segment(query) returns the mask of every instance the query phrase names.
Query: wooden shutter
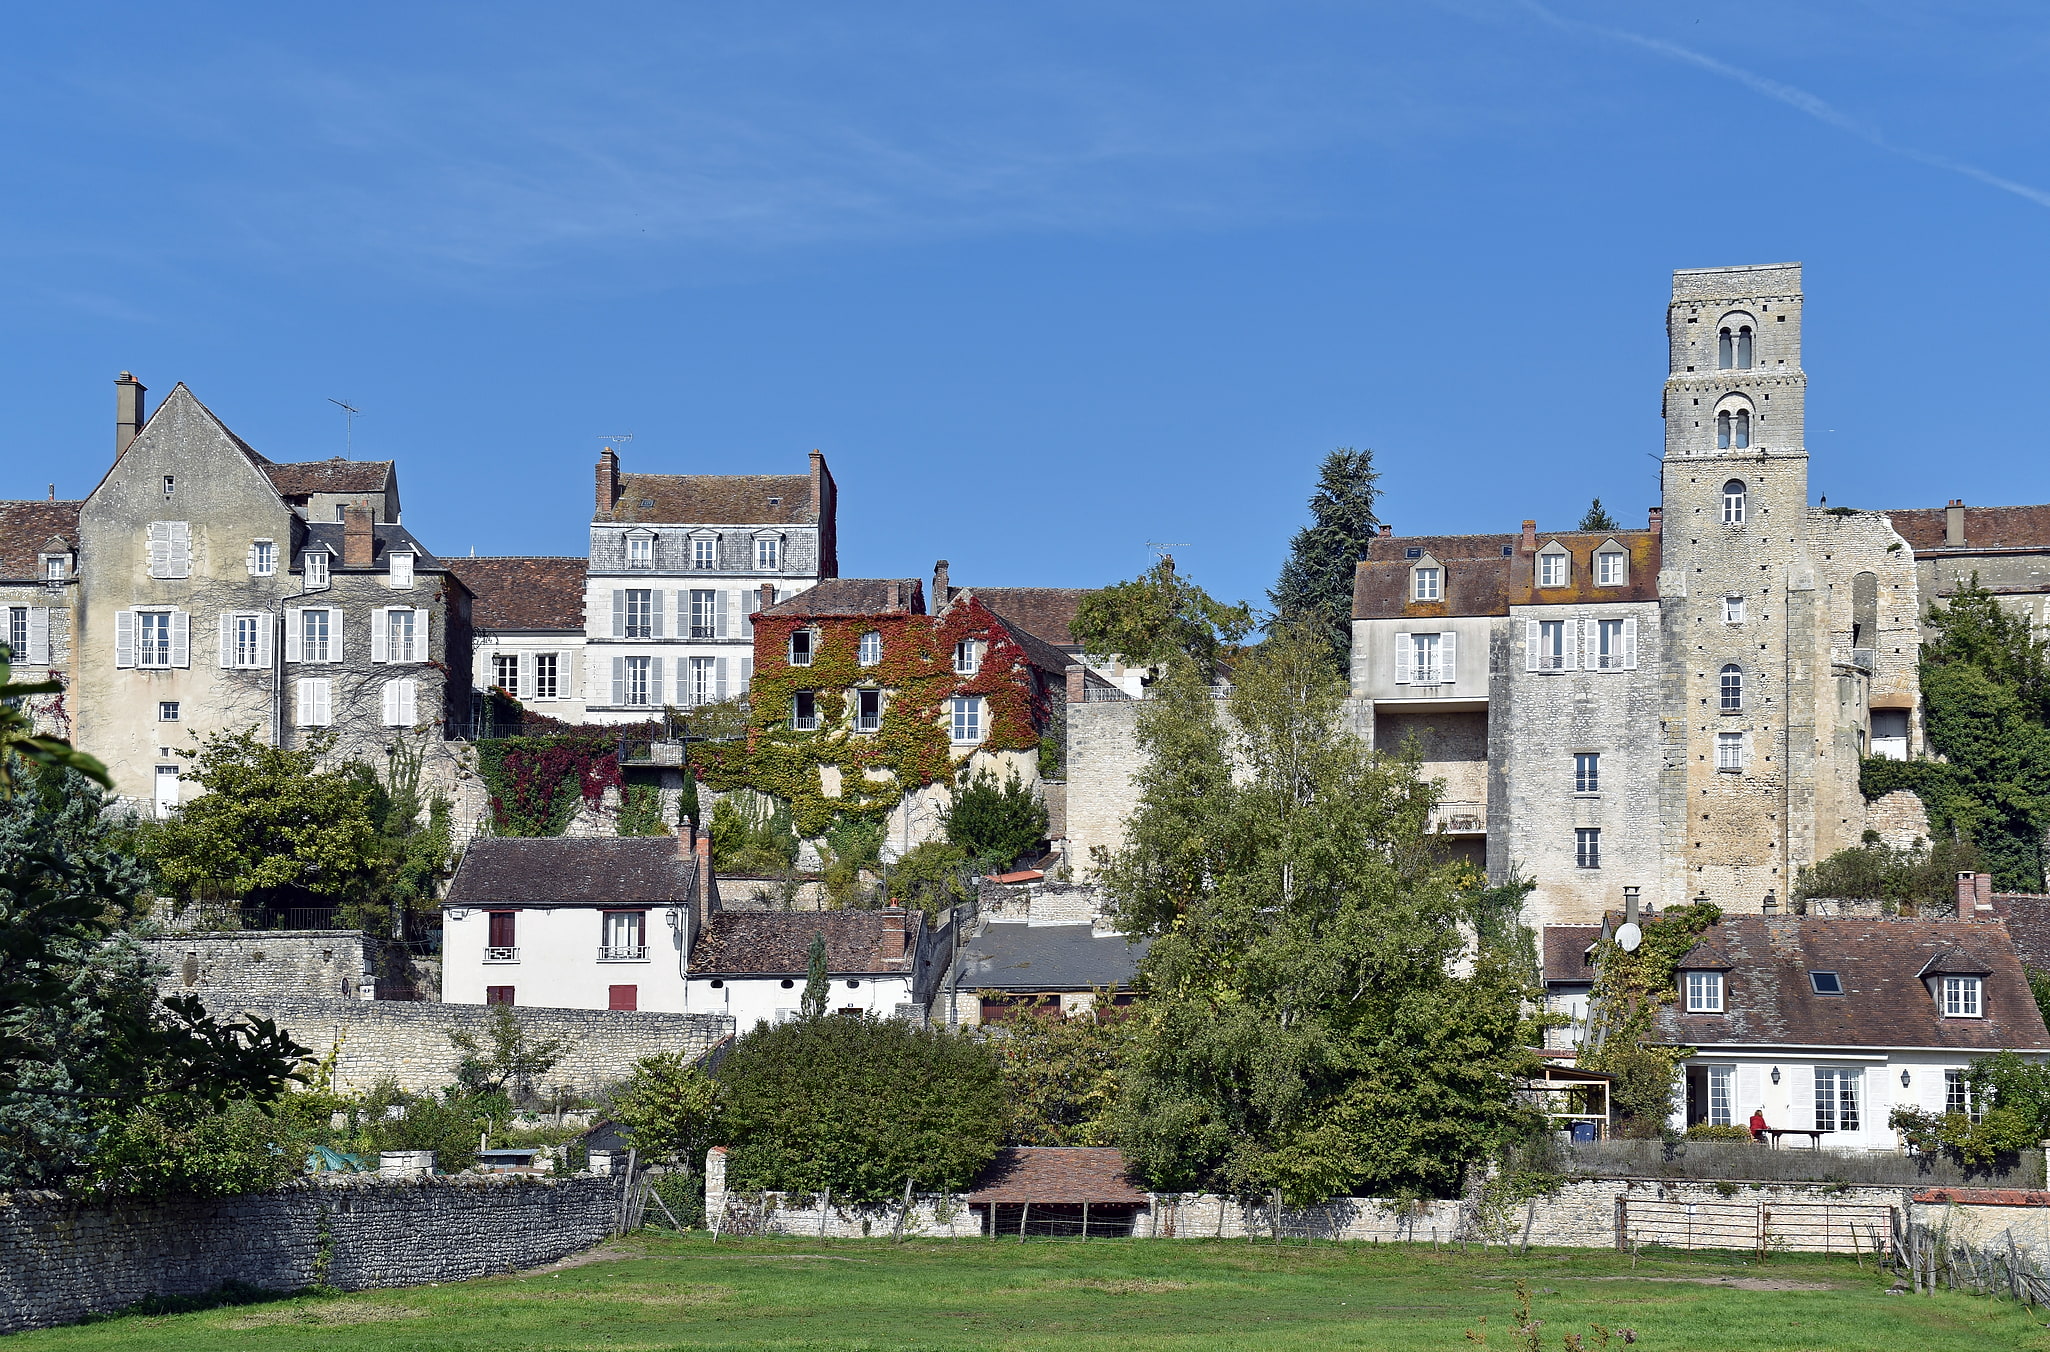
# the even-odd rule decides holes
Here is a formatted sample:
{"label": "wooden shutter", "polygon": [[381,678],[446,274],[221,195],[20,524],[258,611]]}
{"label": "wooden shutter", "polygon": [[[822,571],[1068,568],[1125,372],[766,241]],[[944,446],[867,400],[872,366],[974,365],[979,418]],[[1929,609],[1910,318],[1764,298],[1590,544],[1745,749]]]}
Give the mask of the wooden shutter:
{"label": "wooden shutter", "polygon": [[275,645],[274,622],[268,613],[261,613],[256,616],[257,630],[257,661],[260,668],[269,669],[273,664]]}
{"label": "wooden shutter", "polygon": [[248,548],[245,561],[248,574],[257,575],[257,546],[253,541]]}
{"label": "wooden shutter", "polygon": [[[671,592],[661,589],[651,589],[649,593],[650,637],[658,639],[664,637],[664,620]],[[682,633],[681,626],[688,617],[679,615],[679,633]]]}
{"label": "wooden shutter", "polygon": [[1563,621],[1561,648],[1561,670],[1571,671],[1579,669],[1580,639],[1580,625],[1576,618],[1568,618]]}
{"label": "wooden shutter", "polygon": [[181,610],[171,611],[171,666],[178,668],[190,668],[190,614]]}
{"label": "wooden shutter", "polygon": [[611,636],[615,638],[625,638],[626,603],[624,589],[613,589],[611,593]]}
{"label": "wooden shutter", "polygon": [[1439,659],[1441,680],[1448,684],[1457,681],[1457,632],[1447,631],[1440,635]]}
{"label": "wooden shutter", "polygon": [[417,679],[406,679],[398,682],[399,692],[398,698],[399,704],[400,725],[408,727],[416,725],[418,721],[417,702]]}
{"label": "wooden shutter", "polygon": [[147,527],[146,535],[148,564],[148,575],[153,578],[169,577],[169,522],[150,522]]}
{"label": "wooden shutter", "polygon": [[1540,622],[1536,620],[1526,620],[1526,671],[1534,671],[1540,670],[1540,660],[1542,632]]}
{"label": "wooden shutter", "polygon": [[1777,1124],[1798,1129],[1811,1129],[1815,1127],[1814,1067],[1807,1065],[1791,1065],[1786,1068],[1786,1080],[1789,1106],[1784,1123]]}
{"label": "wooden shutter", "polygon": [[115,641],[115,663],[118,668],[132,668],[135,664],[136,613],[130,609],[116,612]]}
{"label": "wooden shutter", "polygon": [[290,664],[304,661],[304,646],[303,642],[304,624],[303,620],[304,608],[287,608],[285,612],[286,638],[285,646],[286,654],[285,660]]}
{"label": "wooden shutter", "polygon": [[228,668],[235,665],[234,641],[236,616],[229,613],[223,613],[218,617],[219,667]]}
{"label": "wooden shutter", "polygon": [[664,704],[663,689],[663,669],[666,663],[662,656],[657,655],[649,658],[649,704],[658,707]]}
{"label": "wooden shutter", "polygon": [[713,697],[715,701],[725,701],[728,697],[727,689],[728,677],[728,658],[721,656],[715,659]]}
{"label": "wooden shutter", "polygon": [[383,725],[393,726],[400,724],[400,688],[403,682],[399,680],[388,680],[383,684],[381,692],[382,704],[381,714]]}
{"label": "wooden shutter", "polygon": [[32,665],[47,665],[51,662],[49,634],[50,607],[30,607],[28,613],[27,653],[23,655],[23,660]]}
{"label": "wooden shutter", "polygon": [[1398,631],[1394,636],[1393,659],[1393,679],[1395,684],[1402,685],[1410,683],[1413,667],[1411,635],[1407,632]]}
{"label": "wooden shutter", "polygon": [[729,638],[729,630],[727,593],[723,588],[714,592],[715,620],[715,633],[718,638]]}
{"label": "wooden shutter", "polygon": [[190,576],[190,565],[191,557],[189,523],[182,521],[165,523],[169,529],[169,571],[164,575],[173,578],[186,578]]}
{"label": "wooden shutter", "polygon": [[625,657],[615,655],[611,660],[612,665],[611,676],[611,696],[610,703],[615,706],[623,705],[625,692]]}
{"label": "wooden shutter", "polygon": [[328,609],[329,633],[329,661],[337,663],[344,661],[343,637],[345,612],[340,607]]}
{"label": "wooden shutter", "polygon": [[537,655],[528,651],[518,654],[518,666],[519,698],[530,699],[535,697],[536,685],[535,664]]}
{"label": "wooden shutter", "polygon": [[1626,618],[1622,623],[1622,665],[1624,669],[1633,670],[1637,668],[1637,656],[1638,620],[1634,618]]}
{"label": "wooden shutter", "polygon": [[741,660],[741,674],[740,691],[745,692],[750,688],[753,668],[753,660],[751,656],[744,656]]}
{"label": "wooden shutter", "polygon": [[740,592],[742,624],[742,636],[752,637],[754,633],[753,617],[761,606],[759,591],[752,589]]}
{"label": "wooden shutter", "polygon": [[380,664],[390,662],[388,608],[378,608],[371,611],[372,640],[371,662]]}

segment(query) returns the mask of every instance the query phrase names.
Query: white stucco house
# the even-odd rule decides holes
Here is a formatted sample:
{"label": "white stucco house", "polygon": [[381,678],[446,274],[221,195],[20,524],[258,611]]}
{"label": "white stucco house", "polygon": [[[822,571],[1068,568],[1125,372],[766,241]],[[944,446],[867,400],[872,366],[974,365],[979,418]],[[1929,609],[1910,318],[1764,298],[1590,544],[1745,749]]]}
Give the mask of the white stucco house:
{"label": "white stucco house", "polygon": [[741,1034],[762,1022],[777,1022],[796,1016],[801,1006],[813,936],[825,934],[830,990],[827,1011],[907,1018],[923,1012],[946,960],[920,912],[891,908],[873,911],[712,911],[691,947],[685,1008],[688,1012],[730,1015]]}

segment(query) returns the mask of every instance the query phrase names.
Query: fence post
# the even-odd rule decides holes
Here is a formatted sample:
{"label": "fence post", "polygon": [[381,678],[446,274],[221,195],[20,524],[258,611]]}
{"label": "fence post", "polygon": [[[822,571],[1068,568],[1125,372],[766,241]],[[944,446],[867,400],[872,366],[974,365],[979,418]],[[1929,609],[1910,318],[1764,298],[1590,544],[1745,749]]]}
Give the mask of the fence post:
{"label": "fence post", "polygon": [[1619,1194],[1615,1197],[1614,1210],[1615,1246],[1618,1251],[1626,1250],[1628,1246],[1627,1194]]}

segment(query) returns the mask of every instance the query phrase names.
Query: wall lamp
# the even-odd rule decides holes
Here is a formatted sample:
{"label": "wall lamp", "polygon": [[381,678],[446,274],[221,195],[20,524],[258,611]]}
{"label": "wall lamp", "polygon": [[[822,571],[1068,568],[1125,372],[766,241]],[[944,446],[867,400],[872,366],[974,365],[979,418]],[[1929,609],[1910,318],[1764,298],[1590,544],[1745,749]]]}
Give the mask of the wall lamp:
{"label": "wall lamp", "polygon": [[1775,1066],[1771,1070],[1770,1074],[1771,1082],[1775,1085],[1779,1084],[1781,1079],[1781,1073],[1779,1067]]}
{"label": "wall lamp", "polygon": [[1900,1081],[1903,1089],[1909,1088],[1911,1081],[1911,1077],[1909,1069],[1903,1068],[1900,1077]]}

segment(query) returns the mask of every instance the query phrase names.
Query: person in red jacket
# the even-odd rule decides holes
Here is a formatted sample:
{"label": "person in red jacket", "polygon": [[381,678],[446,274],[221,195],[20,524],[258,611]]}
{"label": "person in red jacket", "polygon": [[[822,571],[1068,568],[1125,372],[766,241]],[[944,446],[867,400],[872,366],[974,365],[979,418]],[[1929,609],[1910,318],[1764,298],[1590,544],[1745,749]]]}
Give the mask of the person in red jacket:
{"label": "person in red jacket", "polygon": [[1753,1141],[1764,1141],[1767,1128],[1767,1122],[1761,1107],[1755,1109],[1749,1120],[1749,1128]]}

